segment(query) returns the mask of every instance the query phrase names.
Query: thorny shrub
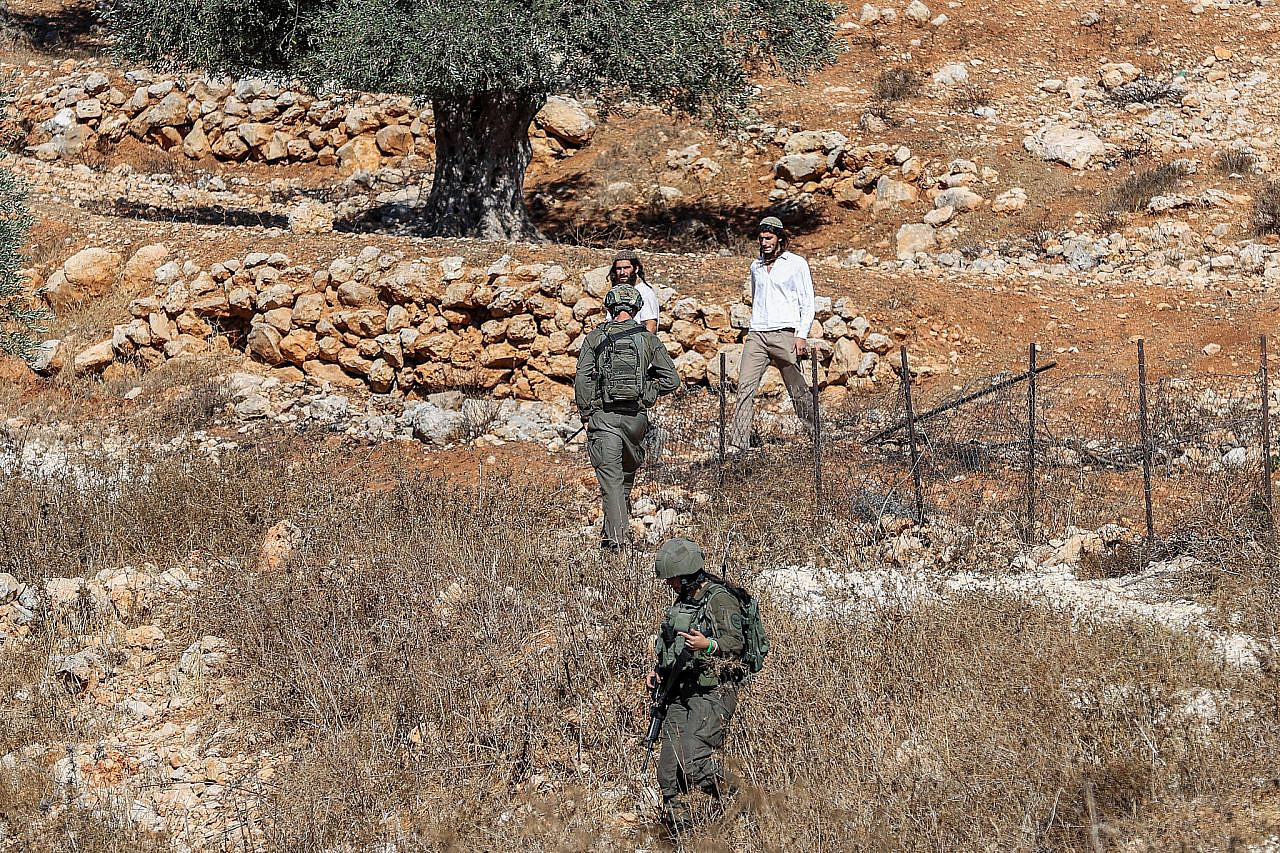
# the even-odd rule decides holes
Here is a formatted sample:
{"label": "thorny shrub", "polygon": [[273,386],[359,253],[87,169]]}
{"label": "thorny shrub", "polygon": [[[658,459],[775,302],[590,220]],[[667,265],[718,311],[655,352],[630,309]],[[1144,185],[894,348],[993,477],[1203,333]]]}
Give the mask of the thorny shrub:
{"label": "thorny shrub", "polygon": [[1189,173],[1189,167],[1183,162],[1173,162],[1142,171],[1119,182],[1104,198],[1101,209],[1101,219],[1106,220],[1114,220],[1117,214],[1143,212],[1153,197],[1174,190]]}
{"label": "thorny shrub", "polygon": [[907,99],[919,93],[924,83],[924,77],[914,69],[904,68],[892,68],[884,71],[876,79],[873,84],[871,94],[873,101],[877,101],[890,103]]}
{"label": "thorny shrub", "polygon": [[1280,233],[1280,180],[1273,180],[1268,182],[1257,192],[1251,213],[1251,223],[1256,234],[1261,235],[1267,234]]}
{"label": "thorny shrub", "polygon": [[990,106],[993,101],[993,94],[990,88],[981,84],[969,82],[956,86],[949,100],[950,105],[954,110],[964,113],[970,113],[979,108]]}
{"label": "thorny shrub", "polygon": [[1257,155],[1250,151],[1237,148],[1233,148],[1217,152],[1214,156],[1212,164],[1215,172],[1223,176],[1246,176],[1254,174],[1259,169],[1260,159]]}

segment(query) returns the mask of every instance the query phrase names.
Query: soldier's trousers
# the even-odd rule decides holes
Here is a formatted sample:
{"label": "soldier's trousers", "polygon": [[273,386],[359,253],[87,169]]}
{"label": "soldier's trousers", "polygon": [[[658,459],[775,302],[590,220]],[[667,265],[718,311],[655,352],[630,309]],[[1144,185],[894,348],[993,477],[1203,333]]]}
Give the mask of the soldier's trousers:
{"label": "soldier's trousers", "polygon": [[626,543],[630,514],[630,496],[636,472],[644,462],[645,450],[642,442],[649,425],[648,417],[644,413],[628,414],[601,411],[592,414],[587,427],[587,443],[589,457],[599,483],[604,515],[602,538],[605,542],[620,546]]}
{"label": "soldier's trousers", "polygon": [[795,333],[790,330],[748,331],[740,358],[738,386],[730,437],[731,444],[745,451],[749,448],[755,397],[765,373],[771,363],[777,366],[792,402],[796,415],[805,423],[812,426],[813,417],[810,390],[799,365],[794,348]]}
{"label": "soldier's trousers", "polygon": [[733,794],[737,785],[714,753],[723,746],[729,722],[736,708],[737,690],[731,687],[721,687],[710,691],[678,697],[669,705],[661,734],[661,751],[656,773],[667,819],[687,819],[688,806],[681,797],[692,789],[699,789],[715,797]]}

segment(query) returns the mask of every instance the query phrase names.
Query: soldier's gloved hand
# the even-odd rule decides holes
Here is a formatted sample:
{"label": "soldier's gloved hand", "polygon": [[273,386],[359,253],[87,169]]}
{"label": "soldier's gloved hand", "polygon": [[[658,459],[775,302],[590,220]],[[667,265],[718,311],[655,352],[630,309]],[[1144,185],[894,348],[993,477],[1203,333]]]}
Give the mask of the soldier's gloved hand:
{"label": "soldier's gloved hand", "polygon": [[658,673],[654,670],[650,670],[645,679],[645,685],[647,689],[651,691],[656,689],[658,685],[659,679]]}

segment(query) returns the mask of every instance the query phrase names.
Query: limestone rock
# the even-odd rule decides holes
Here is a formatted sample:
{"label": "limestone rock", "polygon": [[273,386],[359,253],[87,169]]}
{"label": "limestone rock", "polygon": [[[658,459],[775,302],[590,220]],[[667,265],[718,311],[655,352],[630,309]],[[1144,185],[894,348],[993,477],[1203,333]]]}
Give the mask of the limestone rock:
{"label": "limestone rock", "polygon": [[267,532],[260,550],[258,561],[258,570],[274,572],[278,570],[284,562],[288,560],[301,544],[303,539],[303,532],[297,525],[287,519],[276,523]]}
{"label": "limestone rock", "polygon": [[121,254],[106,249],[91,247],[80,251],[67,259],[61,270],[66,286],[59,295],[66,301],[77,302],[90,298],[103,296],[111,290],[121,265]]}
{"label": "limestone rock", "polygon": [[863,345],[864,350],[880,355],[884,355],[888,353],[892,347],[892,340],[886,335],[879,333],[871,333],[867,337]]}
{"label": "limestone rock", "polygon": [[936,230],[928,224],[904,224],[898,230],[896,237],[897,257],[901,260],[909,260],[918,252],[925,252],[937,247]]}
{"label": "limestone rock", "polygon": [[928,7],[919,0],[912,0],[904,11],[904,16],[916,26],[921,27],[928,23],[932,13]]}
{"label": "limestone rock", "polygon": [[139,128],[144,132],[155,128],[181,126],[189,123],[188,107],[186,95],[175,92],[171,92],[163,97],[161,101],[144,112],[136,121]]}
{"label": "limestone rock", "polygon": [[121,276],[121,285],[129,291],[142,291],[154,282],[154,271],[167,261],[170,253],[169,248],[162,242],[141,247],[135,252],[124,265]]}
{"label": "limestone rock", "polygon": [[359,172],[376,172],[381,166],[381,155],[375,142],[367,137],[358,137],[338,148],[336,153],[338,160],[340,174],[349,175]]}
{"label": "limestone rock", "polygon": [[1141,74],[1140,69],[1130,63],[1106,63],[1099,68],[1099,77],[1102,87],[1109,90],[1137,80]]}
{"label": "limestone rock", "polygon": [[75,654],[50,660],[50,669],[53,675],[70,694],[76,695],[92,689],[108,674],[107,663],[97,649],[87,648]]}
{"label": "limestone rock", "polygon": [[112,363],[114,355],[111,339],[107,339],[82,351],[76,355],[73,361],[73,368],[76,373],[100,372]]}
{"label": "limestone rock", "polygon": [[465,430],[465,417],[461,411],[450,411],[442,409],[429,402],[425,402],[406,408],[404,418],[412,426],[415,436],[426,443],[442,446],[460,438]]}
{"label": "limestone rock", "polygon": [[49,339],[38,344],[30,362],[31,369],[42,375],[51,375],[61,370],[63,365],[62,348],[62,342],[58,339]]}
{"label": "limestone rock", "polygon": [[319,349],[315,333],[310,330],[296,329],[289,332],[280,342],[278,349],[284,360],[301,367],[307,362],[318,357]]}
{"label": "limestone rock", "polygon": [[887,176],[881,176],[876,184],[875,197],[875,205],[881,207],[892,207],[904,204],[914,203],[919,198],[919,192],[915,186],[904,182],[895,180]]}
{"label": "limestone rock", "polygon": [[537,123],[551,136],[573,147],[582,147],[588,144],[593,137],[596,125],[579,102],[572,98],[552,95],[536,118]]}
{"label": "limestone rock", "polygon": [[298,234],[315,234],[328,233],[332,231],[335,216],[333,210],[327,205],[315,199],[305,199],[288,210],[288,225],[291,232]]}
{"label": "limestone rock", "polygon": [[1014,187],[997,196],[992,203],[992,211],[996,213],[1009,213],[1021,211],[1026,207],[1028,200],[1026,192],[1022,187]]}
{"label": "limestone rock", "polygon": [[827,171],[827,157],[816,153],[807,153],[803,154],[789,154],[779,159],[775,165],[775,173],[778,177],[791,183],[801,183],[819,178]]}
{"label": "limestone rock", "polygon": [[935,210],[950,206],[953,210],[964,212],[975,210],[983,204],[984,200],[982,196],[967,187],[962,186],[944,190],[935,197],[934,202]]}
{"label": "limestone rock", "polygon": [[322,385],[330,385],[336,387],[357,388],[363,385],[362,380],[352,376],[344,371],[340,365],[316,360],[305,362],[302,369],[306,375]]}
{"label": "limestone rock", "polygon": [[184,155],[192,159],[201,159],[212,154],[212,148],[202,122],[197,120],[193,125],[192,130],[183,138],[182,150]]}
{"label": "limestone rock", "polygon": [[962,63],[950,63],[945,65],[932,75],[932,80],[936,83],[947,86],[957,86],[969,81],[968,67]]}
{"label": "limestone rock", "polygon": [[936,228],[945,224],[951,220],[955,213],[955,209],[950,206],[941,206],[925,214],[924,219],[925,223]]}
{"label": "limestone rock", "polygon": [[254,323],[246,339],[248,353],[264,363],[273,366],[280,364],[285,359],[280,350],[282,337],[279,331],[267,323]]}
{"label": "limestone rock", "polygon": [[1059,125],[1051,125],[1023,138],[1024,148],[1034,155],[1044,160],[1064,163],[1074,169],[1084,169],[1094,157],[1103,156],[1106,152],[1105,146],[1096,134],[1086,130]]}
{"label": "limestone rock", "polygon": [[412,153],[414,149],[414,138],[412,133],[408,128],[401,125],[388,125],[378,130],[375,136],[375,141],[378,148],[385,156],[402,156]]}
{"label": "limestone rock", "polygon": [[842,149],[847,145],[848,141],[847,137],[839,132],[826,130],[822,131],[812,130],[794,133],[789,136],[784,147],[784,153],[788,155],[819,152],[829,154]]}

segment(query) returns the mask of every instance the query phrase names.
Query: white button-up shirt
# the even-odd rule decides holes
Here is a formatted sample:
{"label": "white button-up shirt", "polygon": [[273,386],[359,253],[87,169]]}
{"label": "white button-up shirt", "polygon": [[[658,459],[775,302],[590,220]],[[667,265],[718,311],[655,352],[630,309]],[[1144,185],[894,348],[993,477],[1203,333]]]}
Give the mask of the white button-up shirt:
{"label": "white button-up shirt", "polygon": [[752,318],[750,327],[752,331],[794,330],[796,337],[808,338],[815,315],[815,301],[810,269],[804,258],[790,252],[784,252],[775,259],[770,269],[759,257],[751,265]]}

